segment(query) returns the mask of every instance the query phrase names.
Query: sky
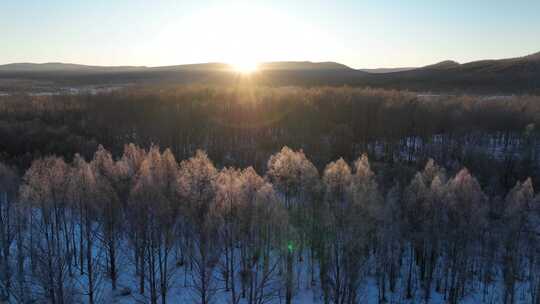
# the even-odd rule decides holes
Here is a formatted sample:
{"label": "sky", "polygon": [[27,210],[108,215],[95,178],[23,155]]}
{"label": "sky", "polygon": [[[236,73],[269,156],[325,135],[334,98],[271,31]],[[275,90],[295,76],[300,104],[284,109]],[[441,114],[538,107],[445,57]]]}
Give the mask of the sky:
{"label": "sky", "polygon": [[454,60],[462,63],[483,59],[493,59],[522,56],[540,51],[540,0],[393,0],[345,0],[341,1],[295,0],[252,1],[110,0],[79,1],[75,0],[0,0],[0,64],[19,62],[64,62],[95,65],[120,65],[155,66],[210,62],[238,63],[276,61],[335,61],[356,68],[397,67],[412,67],[430,64],[445,60]]}

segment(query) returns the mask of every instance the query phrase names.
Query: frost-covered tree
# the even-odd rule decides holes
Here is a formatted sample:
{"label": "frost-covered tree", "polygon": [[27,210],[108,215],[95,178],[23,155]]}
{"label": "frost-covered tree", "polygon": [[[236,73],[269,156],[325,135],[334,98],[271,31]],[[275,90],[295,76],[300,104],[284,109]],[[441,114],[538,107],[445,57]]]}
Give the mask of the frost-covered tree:
{"label": "frost-covered tree", "polygon": [[[224,253],[220,262],[222,275],[225,283],[225,290],[231,292],[231,303],[235,304],[239,302],[240,298],[236,284],[236,272],[240,267],[239,258],[236,257],[240,254],[236,249],[239,243],[241,223],[240,210],[244,207],[245,201],[244,194],[242,190],[242,181],[240,177],[241,173],[239,170],[231,168],[225,168],[218,173],[215,181],[216,187],[215,203],[223,220],[223,226],[219,232],[224,241],[223,248]],[[245,287],[244,272],[239,272],[242,279],[242,296],[245,297]]]}
{"label": "frost-covered tree", "polygon": [[383,198],[379,191],[378,185],[375,179],[375,175],[371,169],[367,155],[363,154],[360,158],[355,161],[354,166],[355,170],[352,176],[351,189],[352,203],[350,212],[347,211],[346,222],[350,223],[346,228],[351,237],[355,236],[346,250],[347,259],[345,268],[348,277],[347,282],[347,293],[348,301],[355,302],[358,300],[357,290],[362,279],[362,269],[367,261],[368,253],[376,248],[376,232],[379,222],[380,214],[383,209]]}
{"label": "frost-covered tree", "polygon": [[375,266],[375,271],[379,295],[379,302],[384,303],[388,301],[387,294],[387,288],[391,293],[395,292],[400,270],[401,260],[404,244],[403,240],[404,236],[401,223],[402,219],[401,200],[402,191],[400,185],[396,184],[386,193],[382,208],[378,214],[376,231]]}
{"label": "frost-covered tree", "polygon": [[68,271],[71,259],[70,236],[67,228],[68,224],[66,220],[66,209],[69,166],[60,158],[48,157],[44,159],[34,161],[23,177],[23,183],[20,194],[22,201],[31,204],[32,208],[30,215],[30,227],[29,254],[33,277],[36,288],[34,296],[55,304],[70,303],[73,299],[73,284]]}
{"label": "frost-covered tree", "polygon": [[477,262],[474,258],[479,256],[478,251],[481,247],[480,242],[486,231],[487,225],[487,197],[483,192],[477,180],[471,175],[467,169],[461,169],[448,183],[445,198],[445,202],[447,205],[446,215],[447,219],[446,234],[447,243],[445,260],[446,264],[445,293],[450,303],[456,303],[465,295],[466,285],[470,280],[469,275]]}
{"label": "frost-covered tree", "polygon": [[355,170],[353,174],[347,163],[342,159],[329,164],[324,171],[323,177],[325,206],[329,217],[324,234],[327,235],[326,245],[323,253],[319,254],[321,261],[321,281],[326,302],[341,303],[354,303],[358,301],[358,291],[362,277],[362,268],[366,263],[370,250],[375,248],[375,236],[376,222],[382,206],[382,200],[366,155],[362,155],[355,163]]}
{"label": "frost-covered tree", "polygon": [[19,178],[14,169],[0,163],[0,301],[4,301],[9,302],[13,299],[17,299],[16,294],[12,289],[13,283],[13,277],[15,265],[12,252],[17,234],[17,229],[22,223],[23,219],[18,211],[19,207],[17,203],[17,193],[19,185]]}
{"label": "frost-covered tree", "polygon": [[360,158],[356,160],[354,165],[355,169],[352,179],[351,192],[355,203],[359,204],[365,214],[370,220],[374,220],[381,209],[381,200],[382,200],[374,174],[371,170],[367,154],[363,154]]}
{"label": "frost-covered tree", "polygon": [[222,227],[222,219],[218,211],[215,198],[216,194],[216,180],[218,172],[205,153],[198,150],[195,156],[187,160],[181,162],[179,173],[179,193],[185,205],[184,209],[187,215],[188,224],[186,228],[188,232],[187,251],[192,269],[191,275],[193,283],[192,290],[198,303],[206,304],[211,302],[217,290],[214,270],[218,264],[223,242],[219,237],[219,231]]}
{"label": "frost-covered tree", "polygon": [[283,147],[281,151],[270,157],[267,164],[267,178],[283,196],[285,204],[290,214],[290,219],[292,228],[289,232],[290,245],[286,255],[285,272],[285,303],[290,304],[293,296],[294,269],[293,258],[296,253],[300,261],[303,261],[302,251],[308,240],[313,240],[313,196],[316,192],[318,185],[318,171],[301,150],[296,152],[287,147]]}
{"label": "frost-covered tree", "polygon": [[150,149],[142,162],[131,193],[130,204],[132,211],[132,227],[136,227],[142,252],[143,268],[150,295],[150,303],[155,304],[161,299],[161,303],[166,304],[167,294],[171,284],[171,277],[174,273],[174,260],[172,254],[175,245],[177,216],[179,208],[177,197],[177,188],[178,170],[176,161],[168,149],[162,155],[156,146]]}
{"label": "frost-covered tree", "polygon": [[287,240],[286,235],[288,223],[288,215],[285,207],[272,186],[256,173],[254,169],[250,167],[242,171],[240,176],[242,197],[243,201],[240,211],[240,250],[242,291],[249,304],[262,303],[268,303],[278,300],[280,288],[279,272],[281,252],[287,247]]}
{"label": "frost-covered tree", "polygon": [[322,231],[322,235],[327,236],[323,241],[318,253],[320,264],[321,287],[323,291],[326,304],[330,301],[334,303],[344,303],[348,300],[347,295],[347,273],[345,269],[347,260],[347,246],[354,247],[352,244],[356,236],[352,236],[346,230],[353,227],[350,216],[354,216],[353,212],[354,204],[352,194],[352,175],[350,167],[342,158],[337,161],[328,164],[325,169],[323,174],[324,196],[325,203],[324,207],[326,218],[321,218],[321,225],[324,225]]}
{"label": "frost-covered tree", "polygon": [[124,145],[124,151],[122,157],[116,164],[116,172],[117,183],[114,185],[121,203],[124,207],[127,227],[127,235],[130,245],[133,250],[135,269],[139,279],[139,293],[144,295],[145,289],[145,277],[144,244],[144,239],[140,229],[139,216],[141,211],[137,208],[130,208],[131,205],[135,203],[132,199],[132,191],[138,174],[140,173],[142,164],[146,157],[147,151],[133,144]]}
{"label": "frost-covered tree", "polygon": [[419,273],[420,280],[424,288],[424,297],[426,301],[429,301],[432,285],[433,276],[438,260],[440,247],[444,224],[446,220],[445,211],[447,206],[445,205],[446,185],[447,180],[445,170],[439,166],[430,158],[424,167],[423,171],[416,173],[413,179],[405,191],[405,218],[406,222],[403,228],[408,234],[411,241],[409,248],[409,265],[406,288],[408,297],[413,297],[413,278],[417,270],[415,266],[419,266]]}
{"label": "frost-covered tree", "polygon": [[102,225],[103,236],[100,241],[104,247],[106,255],[107,273],[111,281],[111,288],[116,291],[118,275],[118,268],[117,264],[118,256],[118,252],[121,235],[122,221],[122,206],[120,199],[123,184],[122,175],[116,163],[113,159],[111,154],[100,145],[94,155],[94,157],[90,164],[95,175],[100,181],[100,200],[98,201],[97,214]]}
{"label": "frost-covered tree", "polygon": [[292,204],[306,204],[307,202],[303,201],[317,185],[318,173],[314,165],[308,160],[303,151],[296,151],[284,146],[280,152],[270,157],[267,164],[267,176],[269,180],[284,196],[286,205],[289,209]]}
{"label": "frost-covered tree", "polygon": [[102,200],[101,183],[104,181],[98,178],[90,165],[78,155],[76,155],[73,162],[73,167],[70,172],[67,187],[69,201],[73,203],[73,207],[79,210],[78,226],[77,229],[80,233],[80,252],[81,262],[80,269],[85,278],[85,292],[88,296],[88,303],[92,304],[96,302],[98,298],[101,269],[98,268],[101,262],[99,258],[101,247],[95,245],[100,237],[97,222],[97,211],[100,206],[99,202]]}
{"label": "frost-covered tree", "polygon": [[525,271],[532,269],[527,267],[527,262],[534,264],[534,261],[527,261],[530,252],[528,248],[535,248],[535,235],[530,233],[535,230],[534,215],[534,211],[535,197],[531,179],[529,178],[522,183],[518,181],[512,190],[506,195],[505,206],[503,217],[504,221],[503,238],[503,278],[505,287],[503,300],[505,304],[512,304],[516,302],[516,293],[515,295],[516,284],[519,278],[527,277]]}
{"label": "frost-covered tree", "polygon": [[[474,176],[465,168],[448,178],[444,169],[431,160],[415,175],[413,170],[396,177],[381,164],[381,175],[376,177],[365,154],[351,166],[343,159],[327,164],[320,181],[316,168],[302,152],[284,148],[269,159],[267,175],[263,179],[253,168],[241,169],[231,167],[217,169],[205,153],[200,150],[191,158],[178,163],[170,150],[161,151],[155,145],[146,150],[131,143],[125,146],[123,155],[117,160],[100,145],[90,163],[77,154],[69,165],[56,156],[35,160],[19,184],[15,171],[0,164],[0,297],[8,302],[93,303],[112,300],[105,296],[121,297],[131,274],[142,295],[131,295],[135,300],[164,304],[184,288],[191,291],[193,302],[208,304],[222,297],[232,304],[290,303],[301,282],[325,303],[353,304],[362,301],[362,282],[374,280],[378,293],[379,302],[433,302],[436,294],[448,303],[457,304],[470,295],[482,302],[540,303],[540,204],[531,179],[519,182],[505,197],[499,188],[495,197],[488,197]],[[101,283],[106,273],[112,284]],[[134,269],[125,266],[127,262],[134,261]],[[176,270],[182,267],[183,277]],[[120,285],[122,292],[113,292]]]}

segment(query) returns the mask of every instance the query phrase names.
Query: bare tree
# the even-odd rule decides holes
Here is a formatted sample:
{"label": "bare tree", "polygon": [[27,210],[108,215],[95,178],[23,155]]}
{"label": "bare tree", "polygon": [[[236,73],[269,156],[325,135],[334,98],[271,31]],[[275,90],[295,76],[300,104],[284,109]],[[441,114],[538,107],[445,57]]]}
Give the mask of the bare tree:
{"label": "bare tree", "polygon": [[72,172],[69,177],[69,183],[68,188],[70,201],[78,202],[75,208],[80,208],[80,214],[78,231],[81,231],[81,243],[85,244],[80,249],[86,263],[81,269],[84,269],[86,292],[88,296],[88,302],[92,304],[97,301],[100,284],[100,277],[101,269],[99,269],[101,247],[96,245],[100,230],[97,219],[97,211],[101,204],[103,192],[101,183],[105,181],[97,177],[91,166],[83,159],[76,154],[74,161]]}
{"label": "bare tree", "polygon": [[445,213],[447,207],[444,203],[446,198],[446,175],[444,170],[440,167],[430,158],[425,166],[423,171],[417,173],[405,191],[406,217],[406,222],[405,229],[409,235],[411,242],[409,245],[409,265],[406,289],[408,298],[413,297],[413,281],[418,265],[420,269],[419,275],[423,288],[425,302],[429,301],[431,292],[433,276],[438,260],[440,254],[439,250],[444,245],[439,241],[442,239],[443,225],[447,222]]}
{"label": "bare tree", "polygon": [[[312,231],[311,219],[309,211],[311,201],[310,196],[315,193],[318,186],[318,172],[314,165],[310,162],[302,151],[296,152],[287,147],[283,147],[281,151],[270,157],[267,164],[267,178],[283,196],[285,204],[289,212],[290,225],[289,236],[289,243],[287,247],[285,259],[285,303],[290,304],[292,300],[294,288],[294,255],[297,254],[299,261],[303,261],[303,249]],[[297,275],[298,283],[300,280],[299,275]]]}
{"label": "bare tree", "polygon": [[178,207],[177,200],[177,178],[178,170],[176,161],[168,149],[162,155],[157,147],[152,147],[142,163],[132,190],[131,199],[134,217],[133,227],[136,227],[143,246],[143,259],[145,264],[146,278],[149,288],[151,304],[156,304],[160,297],[161,303],[165,304],[171,283],[171,278],[174,273],[174,261],[171,253],[175,245],[176,227]]}
{"label": "bare tree", "polygon": [[287,237],[288,216],[287,211],[272,186],[256,173],[254,169],[250,167],[242,171],[240,176],[242,199],[242,207],[239,211],[240,219],[240,245],[242,288],[246,294],[247,304],[261,304],[275,301],[279,296],[281,285],[279,274],[281,262],[280,257],[282,248],[287,247]]}
{"label": "bare tree", "polygon": [[222,221],[215,205],[216,184],[217,170],[204,152],[198,150],[196,155],[188,160],[181,162],[179,174],[179,191],[186,205],[185,209],[188,214],[188,227],[191,237],[188,252],[193,269],[191,274],[194,294],[198,303],[205,304],[210,303],[217,290],[214,271],[218,263],[222,245],[218,232],[221,228]]}
{"label": "bare tree", "polygon": [[139,293],[144,295],[145,289],[145,274],[144,249],[143,236],[140,230],[141,226],[139,222],[140,210],[137,208],[130,208],[131,204],[136,203],[130,199],[136,177],[139,172],[147,153],[144,149],[132,144],[124,145],[124,151],[122,157],[116,164],[116,181],[115,188],[123,206],[124,214],[126,218],[128,242],[133,250],[134,257],[135,271],[139,279]]}
{"label": "bare tree", "polygon": [[111,281],[111,286],[114,291],[117,287],[118,271],[117,261],[118,257],[118,250],[121,236],[122,222],[122,208],[121,199],[125,199],[126,185],[125,177],[121,169],[123,167],[117,165],[114,161],[110,153],[100,145],[94,155],[94,157],[90,164],[100,184],[100,199],[97,203],[97,215],[102,226],[103,236],[101,240],[105,250],[107,263],[107,273]]}
{"label": "bare tree", "polygon": [[[240,300],[240,295],[238,292],[236,284],[236,270],[240,267],[239,258],[236,257],[240,254],[236,249],[238,245],[240,236],[240,210],[245,207],[245,199],[242,190],[242,181],[240,178],[241,173],[239,170],[226,168],[219,172],[216,178],[216,206],[219,210],[223,219],[223,226],[219,232],[224,242],[222,260],[220,262],[222,275],[225,283],[225,290],[231,292],[231,304],[237,304]],[[243,269],[240,273],[242,286],[242,297],[245,297],[247,271]],[[243,248],[241,248],[240,256],[245,256]],[[241,265],[245,267],[245,262]]]}
{"label": "bare tree", "polygon": [[515,291],[517,281],[525,276],[528,253],[526,249],[529,245],[534,245],[534,237],[531,239],[530,231],[534,231],[533,224],[533,214],[532,209],[535,197],[531,179],[528,179],[522,183],[518,181],[514,187],[508,194],[506,198],[504,213],[504,222],[505,224],[503,246],[503,268],[504,295],[503,300],[505,304],[512,304],[516,302],[516,296]]}
{"label": "bare tree", "polygon": [[355,216],[352,209],[354,205],[352,199],[352,175],[350,167],[342,158],[337,161],[328,164],[324,170],[323,179],[326,209],[329,218],[323,234],[329,236],[324,241],[325,244],[320,249],[319,257],[320,261],[321,285],[324,295],[326,304],[330,301],[334,303],[344,303],[348,302],[346,291],[348,287],[346,283],[347,279],[346,262],[347,246],[351,246],[354,241],[355,237],[350,235],[347,230],[353,228],[351,216]]}
{"label": "bare tree", "polygon": [[487,199],[480,186],[477,180],[471,175],[467,169],[462,169],[448,183],[448,189],[445,200],[447,205],[447,215],[448,218],[446,230],[448,243],[445,258],[447,265],[445,284],[446,294],[450,303],[457,303],[465,294],[466,285],[470,280],[468,275],[471,271],[474,262],[473,258],[477,256],[476,251],[480,248],[479,241],[484,233],[487,226],[487,219],[486,215],[487,209]]}
{"label": "bare tree", "polygon": [[8,301],[15,298],[12,290],[13,266],[12,249],[17,233],[17,228],[23,220],[16,211],[18,207],[16,204],[19,179],[14,170],[1,163],[0,164],[0,301]]}
{"label": "bare tree", "polygon": [[30,203],[39,214],[31,215],[31,227],[30,254],[34,264],[33,276],[36,284],[41,288],[36,296],[42,296],[53,304],[69,303],[73,298],[72,281],[68,275],[68,269],[70,262],[70,252],[69,244],[62,235],[66,236],[67,232],[63,227],[67,226],[65,215],[67,188],[68,167],[63,160],[55,157],[50,157],[34,161],[31,168],[25,173],[21,190],[21,200]]}

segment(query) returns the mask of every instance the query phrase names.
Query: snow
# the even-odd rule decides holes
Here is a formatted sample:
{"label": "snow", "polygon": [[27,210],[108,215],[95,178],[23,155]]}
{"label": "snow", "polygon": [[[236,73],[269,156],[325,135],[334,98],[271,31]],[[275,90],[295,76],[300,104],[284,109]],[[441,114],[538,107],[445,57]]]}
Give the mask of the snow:
{"label": "snow", "polygon": [[[100,303],[115,303],[119,304],[138,303],[150,303],[148,290],[144,295],[139,294],[138,287],[139,282],[135,271],[132,257],[125,255],[129,250],[121,250],[119,260],[120,275],[116,292],[112,292],[109,279],[104,278],[100,285],[101,289],[98,298]],[[310,287],[310,278],[309,263],[305,261],[296,263],[295,274],[300,274],[295,281],[296,290],[293,299],[294,304],[323,303],[321,292],[318,284]],[[176,267],[172,280],[173,284],[167,299],[167,303],[198,303],[191,287],[191,275],[185,271],[184,267],[190,267],[187,265]],[[502,303],[503,289],[502,283],[499,276],[499,280],[488,286],[486,295],[481,293],[483,286],[478,286],[477,290],[469,292],[459,304]],[[424,298],[416,281],[417,289],[412,299],[406,299],[403,281],[406,277],[406,267],[402,267],[401,274],[395,293],[387,292],[387,304],[395,304],[402,303],[407,304],[424,303]],[[359,303],[378,304],[378,289],[373,275],[368,274],[359,289]],[[527,291],[528,286],[524,284],[518,284],[516,290],[517,299],[515,304],[524,304],[531,303]],[[216,294],[213,303],[218,304],[225,304],[230,303],[230,294],[221,288]],[[442,294],[433,289],[428,303],[441,304],[447,303]],[[82,276],[76,279],[79,289],[85,290],[87,284]],[[285,303],[283,294],[282,297],[269,302],[269,304],[280,304]],[[79,294],[80,303],[87,303],[87,297],[83,294]],[[371,259],[364,270],[374,269]],[[214,272],[215,280],[219,281],[219,274],[217,270]],[[247,303],[247,299],[241,299],[239,303]]]}

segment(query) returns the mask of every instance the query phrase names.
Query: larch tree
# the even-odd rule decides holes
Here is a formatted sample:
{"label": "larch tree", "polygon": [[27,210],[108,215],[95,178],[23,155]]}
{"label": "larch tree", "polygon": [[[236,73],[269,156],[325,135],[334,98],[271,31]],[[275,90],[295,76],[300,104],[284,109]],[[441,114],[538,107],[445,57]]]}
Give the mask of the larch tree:
{"label": "larch tree", "polygon": [[[225,289],[231,292],[231,304],[237,304],[240,300],[240,296],[236,284],[236,271],[240,266],[238,255],[243,256],[242,249],[240,253],[236,250],[239,242],[241,225],[240,210],[245,207],[245,200],[242,188],[241,171],[231,168],[225,168],[219,172],[216,178],[216,205],[223,219],[223,226],[219,232],[224,242],[222,260],[220,262],[222,275],[225,283]],[[245,297],[246,274],[243,269],[240,273],[242,287],[242,297]]]}
{"label": "larch tree", "polygon": [[375,271],[377,282],[379,297],[379,302],[383,303],[388,302],[387,289],[393,293],[395,293],[401,264],[401,260],[404,244],[403,240],[404,236],[400,223],[402,219],[402,215],[401,200],[402,190],[398,183],[396,184],[386,193],[381,210],[377,219],[376,246],[374,255],[375,257]]}
{"label": "larch tree", "polygon": [[17,229],[23,220],[18,212],[17,195],[19,184],[19,177],[13,169],[1,163],[0,164],[0,301],[10,302],[12,299],[16,299],[15,294],[12,290],[14,264],[12,257],[12,249],[14,245],[17,234]]}
{"label": "larch tree", "polygon": [[185,205],[184,209],[188,216],[189,223],[187,228],[189,237],[187,252],[190,257],[190,263],[193,268],[191,273],[193,284],[192,288],[197,302],[203,304],[209,304],[217,291],[215,273],[222,247],[222,241],[219,237],[219,232],[222,227],[222,219],[218,211],[215,198],[216,194],[216,186],[217,170],[204,152],[198,150],[195,156],[187,160],[181,162],[179,173],[179,193]]}
{"label": "larch tree", "polygon": [[102,194],[100,184],[102,182],[88,163],[77,154],[74,159],[73,166],[70,173],[67,188],[69,200],[76,203],[72,206],[79,209],[79,221],[78,229],[80,232],[81,244],[85,244],[79,248],[81,255],[84,259],[81,259],[81,266],[82,272],[86,280],[86,293],[88,296],[88,303],[92,304],[96,303],[99,297],[100,285],[100,277],[101,269],[99,269],[101,247],[96,244],[99,238],[100,230],[98,223],[97,211],[99,207]]}
{"label": "larch tree", "polygon": [[174,272],[174,260],[172,254],[175,245],[177,208],[177,162],[168,150],[161,154],[158,148],[154,146],[149,151],[142,163],[132,190],[130,202],[133,210],[132,219],[132,226],[136,227],[142,246],[142,258],[145,264],[144,270],[146,274],[145,276],[150,294],[150,303],[156,304],[160,298],[162,304],[166,303],[168,291],[171,285],[171,276]]}
{"label": "larch tree", "polygon": [[515,290],[518,279],[526,276],[525,271],[531,268],[527,268],[527,262],[534,263],[534,261],[526,261],[529,254],[528,246],[535,247],[535,236],[529,232],[534,231],[533,206],[535,203],[535,197],[531,179],[529,178],[522,183],[518,181],[514,187],[506,196],[503,218],[505,228],[503,231],[503,271],[504,293],[503,302],[506,304],[512,304],[516,302],[516,298]]}
{"label": "larch tree", "polygon": [[248,304],[259,304],[268,303],[278,299],[281,287],[279,275],[280,265],[280,252],[286,245],[286,234],[288,223],[288,216],[285,206],[271,185],[255,172],[254,168],[250,167],[241,171],[240,179],[241,183],[242,202],[240,211],[240,232],[239,241],[240,251],[242,292]]}
{"label": "larch tree", "polygon": [[36,296],[42,295],[46,300],[54,304],[61,304],[68,303],[73,300],[72,281],[69,276],[68,270],[71,256],[69,242],[64,241],[69,238],[67,229],[66,216],[67,186],[69,167],[61,158],[49,157],[33,162],[31,167],[24,175],[21,190],[21,200],[32,205],[33,209],[30,215],[30,230],[31,238],[29,242],[30,260],[36,285],[41,288]]}
{"label": "larch tree", "polygon": [[120,171],[111,154],[100,145],[94,155],[93,159],[90,164],[95,175],[100,181],[101,200],[96,203],[101,203],[97,207],[97,212],[99,219],[102,224],[103,237],[101,238],[102,243],[105,248],[107,263],[107,274],[111,281],[111,286],[114,291],[117,287],[118,271],[117,261],[118,259],[118,250],[121,236],[122,222],[122,205],[120,202],[120,198],[124,182]]}
{"label": "larch tree", "polygon": [[405,191],[405,209],[406,221],[405,230],[409,235],[411,242],[409,245],[409,266],[406,289],[408,298],[413,297],[413,278],[416,271],[416,266],[419,266],[419,276],[424,288],[424,297],[427,302],[430,298],[432,282],[432,278],[437,262],[440,246],[439,242],[443,228],[441,226],[445,221],[445,192],[447,180],[445,170],[439,166],[430,158],[422,171],[417,173]]}
{"label": "larch tree", "polygon": [[[290,304],[293,296],[294,280],[294,255],[297,254],[299,261],[303,260],[303,249],[308,241],[313,240],[313,228],[312,216],[313,205],[312,195],[315,194],[319,184],[319,179],[318,172],[314,165],[310,162],[302,151],[294,151],[287,147],[283,147],[281,151],[270,157],[267,164],[267,178],[283,196],[285,204],[288,210],[292,228],[289,232],[290,243],[287,247],[285,261],[285,300],[286,304]],[[299,286],[300,277],[297,273],[297,281]]]}
{"label": "larch tree", "polygon": [[354,227],[352,221],[360,218],[353,219],[349,217],[355,215],[352,211],[354,207],[352,192],[352,175],[350,167],[342,158],[337,161],[328,164],[325,169],[323,174],[324,196],[325,206],[324,210],[328,217],[320,219],[320,223],[323,227],[321,232],[324,238],[317,254],[320,262],[320,274],[321,286],[324,296],[325,303],[334,302],[332,303],[347,303],[347,272],[345,268],[347,260],[347,246],[351,246],[355,236],[353,236],[346,230]]}
{"label": "larch tree", "polygon": [[140,226],[138,221],[139,209],[130,207],[134,202],[131,195],[137,175],[140,172],[142,164],[146,157],[147,151],[133,144],[124,145],[124,151],[121,159],[116,162],[116,168],[115,172],[117,180],[115,186],[116,191],[122,205],[126,219],[127,227],[127,234],[129,242],[133,251],[136,274],[139,278],[139,293],[144,295],[145,289],[145,269],[143,235],[141,235]]}
{"label": "larch tree", "polygon": [[[53,156],[35,160],[20,182],[13,169],[0,164],[0,300],[17,303],[44,302],[55,304],[108,301],[107,296],[124,296],[123,282],[132,274],[141,295],[130,295],[137,301],[165,304],[179,292],[189,290],[193,302],[207,304],[226,298],[231,304],[251,304],[292,303],[301,282],[326,304],[351,304],[363,301],[362,283],[371,278],[376,284],[365,284],[371,295],[377,287],[379,303],[410,302],[430,303],[439,297],[450,304],[457,304],[470,296],[483,303],[540,303],[540,199],[534,192],[532,179],[521,180],[505,196],[502,189],[489,188],[490,198],[485,194],[478,180],[465,168],[448,178],[445,170],[430,159],[422,171],[415,173],[411,165],[403,174],[381,168],[379,177],[372,170],[367,155],[363,155],[351,166],[342,158],[326,165],[320,180],[316,168],[303,153],[285,147],[268,161],[267,175],[263,178],[252,168],[240,169],[229,167],[218,170],[203,151],[178,164],[171,150],[160,151],[155,145],[145,149],[131,144],[125,146],[123,155],[117,161],[100,145],[90,163],[77,154],[70,165]],[[102,283],[105,274],[111,279],[111,285]],[[305,266],[302,259],[308,256],[312,259]],[[134,269],[124,266],[133,261]]]}
{"label": "larch tree", "polygon": [[346,227],[347,234],[351,236],[348,240],[345,252],[345,268],[347,280],[346,296],[350,302],[354,303],[358,300],[358,296],[357,292],[361,281],[364,267],[370,252],[376,248],[376,230],[378,226],[378,220],[383,209],[383,198],[379,191],[378,185],[375,179],[375,175],[371,169],[367,155],[368,154],[364,154],[355,161],[354,166],[355,170],[352,176],[351,189],[352,203],[350,207],[350,212],[347,212],[345,221],[349,223]]}
{"label": "larch tree", "polygon": [[445,198],[447,206],[447,234],[448,244],[446,250],[446,258],[447,268],[445,282],[445,295],[450,303],[457,303],[465,294],[467,283],[471,281],[469,275],[475,266],[474,261],[474,257],[479,256],[475,253],[480,249],[480,240],[486,231],[487,225],[487,197],[483,192],[477,180],[471,175],[467,169],[461,169],[448,183]]}

